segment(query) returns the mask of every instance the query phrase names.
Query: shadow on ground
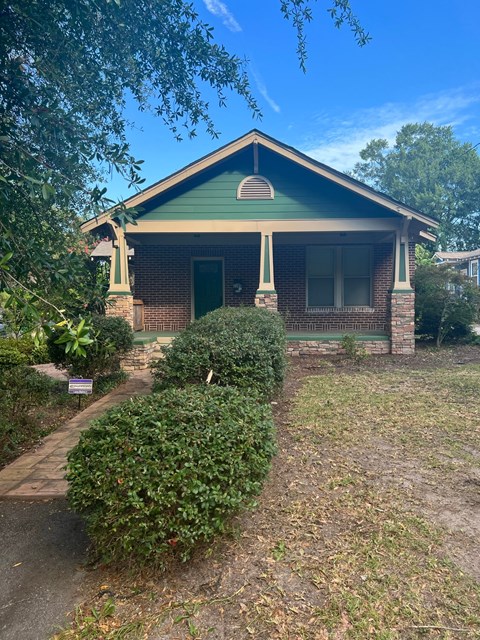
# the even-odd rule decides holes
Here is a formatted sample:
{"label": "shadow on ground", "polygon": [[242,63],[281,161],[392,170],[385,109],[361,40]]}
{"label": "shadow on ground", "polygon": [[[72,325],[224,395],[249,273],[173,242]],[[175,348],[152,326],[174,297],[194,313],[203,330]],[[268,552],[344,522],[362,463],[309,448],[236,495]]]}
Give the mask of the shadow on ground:
{"label": "shadow on ground", "polygon": [[64,498],[41,502],[0,502],[0,537],[2,548],[0,563],[0,637],[4,640],[45,640],[64,623],[66,614],[82,599],[81,588],[83,576],[82,563],[85,559],[88,542],[81,520],[69,510]]}

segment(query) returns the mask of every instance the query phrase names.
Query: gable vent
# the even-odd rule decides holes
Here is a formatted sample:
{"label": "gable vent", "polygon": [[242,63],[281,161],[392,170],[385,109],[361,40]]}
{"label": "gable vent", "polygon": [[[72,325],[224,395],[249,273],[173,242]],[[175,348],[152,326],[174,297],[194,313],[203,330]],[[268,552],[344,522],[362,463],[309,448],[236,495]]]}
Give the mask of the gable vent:
{"label": "gable vent", "polygon": [[274,199],[274,190],[272,185],[268,179],[259,175],[251,175],[242,180],[237,189],[237,199]]}

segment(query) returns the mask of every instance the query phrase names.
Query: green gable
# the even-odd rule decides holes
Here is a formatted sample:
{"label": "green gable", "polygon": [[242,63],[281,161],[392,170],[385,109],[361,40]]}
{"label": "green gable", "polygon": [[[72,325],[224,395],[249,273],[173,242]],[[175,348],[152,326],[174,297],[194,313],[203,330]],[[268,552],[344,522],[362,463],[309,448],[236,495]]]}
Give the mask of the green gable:
{"label": "green gable", "polygon": [[259,174],[269,179],[275,190],[274,200],[236,200],[237,187],[244,178],[254,173],[252,146],[234,154],[186,180],[144,204],[140,219],[144,221],[173,220],[257,220],[359,218],[378,218],[395,217],[394,213],[345,188],[338,185],[258,144]]}

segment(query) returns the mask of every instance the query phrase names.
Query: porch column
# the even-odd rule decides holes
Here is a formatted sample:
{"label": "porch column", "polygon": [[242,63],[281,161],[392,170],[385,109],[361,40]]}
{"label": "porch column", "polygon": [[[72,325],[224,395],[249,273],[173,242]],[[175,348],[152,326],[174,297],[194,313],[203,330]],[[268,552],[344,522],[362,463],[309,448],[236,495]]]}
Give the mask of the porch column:
{"label": "porch column", "polygon": [[414,333],[415,329],[414,316],[414,307],[415,295],[410,282],[408,224],[410,220],[406,220],[402,230],[396,232],[394,246],[394,270],[393,287],[391,295],[391,354],[413,354],[415,350],[415,344]]}
{"label": "porch column", "polygon": [[266,308],[273,311],[277,311],[278,307],[277,300],[277,293],[274,284],[274,267],[273,254],[272,231],[262,231],[261,236],[260,270],[259,285],[255,298],[255,304],[257,307]]}
{"label": "porch column", "polygon": [[130,286],[129,277],[127,246],[123,230],[118,226],[111,224],[114,236],[110,270],[110,280],[107,303],[106,315],[124,317],[133,329],[133,297]]}

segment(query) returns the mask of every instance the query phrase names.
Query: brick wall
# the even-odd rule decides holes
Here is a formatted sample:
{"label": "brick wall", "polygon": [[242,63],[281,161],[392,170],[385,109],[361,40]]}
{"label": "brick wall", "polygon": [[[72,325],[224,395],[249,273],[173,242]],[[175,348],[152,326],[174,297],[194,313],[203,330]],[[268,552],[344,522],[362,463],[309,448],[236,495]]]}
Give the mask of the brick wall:
{"label": "brick wall", "polygon": [[287,331],[388,331],[390,324],[390,299],[389,292],[392,286],[392,244],[374,245],[373,292],[373,310],[333,312],[306,312],[306,247],[299,245],[278,245],[274,247],[275,275],[275,285],[278,295],[278,310],[286,319]]}
{"label": "brick wall", "polygon": [[[225,287],[225,302],[226,306],[253,305],[259,280],[260,248],[248,245],[240,246],[220,246],[210,247],[188,246],[165,246],[144,245],[135,247],[135,298],[143,301],[145,306],[145,331],[176,331],[184,328],[191,322],[191,290],[192,286],[191,271],[191,257],[224,257]],[[233,294],[233,283],[239,279],[244,286],[241,294]]]}
{"label": "brick wall", "polygon": [[409,245],[409,260],[410,278],[412,286],[413,288],[413,284],[415,275],[415,246],[416,246],[415,242],[410,242]]}
{"label": "brick wall", "polygon": [[[259,276],[260,248],[252,245],[203,247],[195,246],[166,246],[145,245],[136,247],[135,298],[143,301],[145,306],[145,331],[178,331],[187,326],[191,320],[191,257],[224,257],[225,283],[225,303],[229,306],[254,305]],[[392,244],[374,245],[373,310],[314,313],[308,313],[305,308],[306,298],[305,247],[300,245],[278,245],[274,246],[275,285],[278,296],[278,309],[286,319],[288,331],[389,331],[391,324],[389,291],[392,286]],[[243,284],[242,294],[233,294],[233,282],[239,279]],[[411,276],[414,274],[414,246],[412,243],[410,255]]]}

